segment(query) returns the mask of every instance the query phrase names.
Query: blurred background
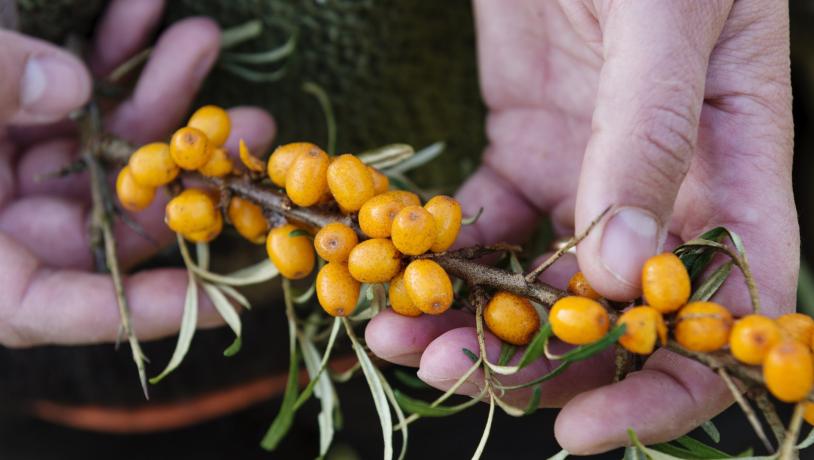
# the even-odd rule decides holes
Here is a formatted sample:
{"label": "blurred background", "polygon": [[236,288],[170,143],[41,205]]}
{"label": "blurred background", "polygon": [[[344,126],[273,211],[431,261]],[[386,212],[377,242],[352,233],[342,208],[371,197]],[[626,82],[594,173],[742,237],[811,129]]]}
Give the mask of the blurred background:
{"label": "blurred background", "polygon": [[[325,117],[317,99],[302,90],[303,82],[317,83],[329,97],[337,126],[337,151],[355,152],[400,141],[420,148],[441,140],[447,146],[441,157],[411,173],[410,180],[433,191],[451,193],[477,166],[485,140],[483,129],[484,108],[479,95],[471,6],[467,0],[308,0],[177,0],[168,2],[163,24],[193,15],[210,15],[225,29],[259,19],[263,33],[223,54],[196,104],[213,103],[225,106],[249,104],[266,106],[275,116],[280,130],[278,142],[307,139],[322,144],[327,137]],[[198,459],[315,458],[318,450],[317,403],[311,402],[299,414],[289,436],[275,453],[262,452],[258,444],[279,407],[280,376],[288,368],[287,332],[279,289],[275,284],[246,290],[255,308],[243,315],[244,333],[243,348],[235,357],[224,358],[221,351],[232,341],[229,330],[199,331],[182,366],[151,390],[151,405],[195,404],[214,394],[252,389],[257,395],[249,405],[237,405],[222,415],[163,430],[117,433],[77,428],[75,421],[50,422],[32,414],[49,404],[134,410],[146,408],[127,347],[115,350],[111,344],[14,350],[0,348],[0,459],[191,458]],[[792,69],[796,128],[795,189],[802,232],[804,261],[812,258],[808,237],[814,231],[813,159],[810,155],[814,105],[814,2],[790,1],[792,22]],[[62,44],[71,35],[88,37],[106,2],[102,0],[16,0],[20,30]],[[381,456],[379,425],[365,381],[360,376],[337,386],[345,419],[328,459],[375,459]],[[408,458],[469,458],[476,445],[486,418],[486,407],[475,407],[455,417],[423,420],[413,425]],[[543,410],[519,420],[498,413],[484,458],[543,459],[559,451],[552,434],[555,410]],[[715,419],[723,435],[719,448],[732,454],[760,445],[736,407]],[[224,272],[250,264],[266,256],[255,247],[228,235],[215,243],[213,265]],[[143,345],[155,368],[170,359],[175,337]],[[810,315],[814,306],[814,283],[804,267],[799,303]],[[438,392],[397,385],[414,395],[430,401]],[[168,251],[150,265],[179,264],[178,255]],[[284,50],[263,60],[246,60],[242,54]],[[531,248],[545,247],[550,232],[541,231]],[[399,372],[415,375],[412,369],[386,368],[391,379]],[[621,458],[621,450],[592,458]],[[692,435],[705,442],[711,441],[701,432]],[[335,356],[351,353],[344,347]]]}

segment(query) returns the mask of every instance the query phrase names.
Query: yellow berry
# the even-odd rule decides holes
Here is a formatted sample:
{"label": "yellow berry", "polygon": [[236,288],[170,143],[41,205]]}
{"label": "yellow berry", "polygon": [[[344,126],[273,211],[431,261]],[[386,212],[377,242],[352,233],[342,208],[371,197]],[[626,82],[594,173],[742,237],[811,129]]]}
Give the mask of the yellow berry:
{"label": "yellow berry", "polygon": [[673,312],[685,305],[690,296],[691,288],[689,275],[683,263],[674,253],[664,253],[649,258],[645,263],[642,270],[642,286],[643,294],[647,304],[664,314]]}
{"label": "yellow berry", "polygon": [[391,230],[391,237],[394,244],[398,250],[404,254],[413,256],[423,254],[431,248],[437,234],[435,221],[432,215],[425,208],[418,206],[406,206],[398,213],[392,223]]}
{"label": "yellow berry", "polygon": [[230,201],[228,208],[228,212],[229,220],[241,236],[254,243],[259,244],[264,243],[269,227],[268,222],[264,215],[261,207],[251,201],[238,197],[233,197]]}
{"label": "yellow berry", "polygon": [[386,195],[392,196],[401,202],[405,206],[421,206],[420,197],[419,199],[418,195],[412,192],[403,190],[393,190],[383,193]]}
{"label": "yellow berry", "polygon": [[337,222],[333,222],[326,225],[319,230],[314,239],[314,246],[319,256],[329,262],[336,262],[343,263],[347,262],[350,252],[358,243],[358,237],[353,229],[342,223]]}
{"label": "yellow berry", "polygon": [[311,149],[297,157],[288,170],[286,176],[285,186],[288,197],[296,204],[303,207],[311,206],[318,203],[328,190],[327,175],[328,166],[331,162],[327,154],[320,149]]}
{"label": "yellow berry", "polygon": [[213,240],[221,233],[223,226],[223,218],[219,211],[216,215],[214,224],[209,228],[191,233],[183,234],[183,236],[188,240],[197,243],[207,243]]}
{"label": "yellow berry", "polygon": [[290,279],[301,279],[307,276],[312,272],[315,262],[314,250],[308,237],[304,235],[292,236],[291,233],[299,229],[293,225],[286,224],[269,231],[266,241],[266,248],[270,259],[284,277]]}
{"label": "yellow berry", "polygon": [[215,226],[219,212],[211,196],[203,190],[194,188],[188,188],[169,201],[165,210],[165,219],[167,224],[173,231],[186,235],[210,229]]}
{"label": "yellow berry", "polygon": [[781,340],[781,334],[780,329],[776,322],[770,318],[752,314],[744,317],[736,321],[732,329],[729,342],[732,355],[741,362],[751,365],[760,365],[771,348]]}
{"label": "yellow berry", "polygon": [[437,235],[434,242],[430,248],[432,252],[441,252],[445,251],[454,244],[456,240],[461,227],[462,219],[462,214],[461,207],[457,200],[448,196],[442,195],[431,198],[423,207],[433,216],[436,226]]}
{"label": "yellow berry", "polygon": [[404,282],[404,272],[402,271],[389,281],[389,299],[393,311],[403,316],[416,317],[421,315],[422,313],[410,298]]}
{"label": "yellow berry", "polygon": [[711,302],[692,302],[683,307],[676,316],[675,337],[679,344],[690,350],[704,352],[716,351],[726,345],[728,341],[733,320],[730,312],[721,305]]}
{"label": "yellow berry", "polygon": [[549,319],[554,335],[564,342],[575,345],[581,345],[596,342],[606,335],[609,328],[610,322],[608,315],[603,306],[594,300],[588,298],[576,296],[567,296],[556,301],[550,310]]}
{"label": "yellow berry", "polygon": [[214,105],[207,105],[200,108],[193,113],[186,126],[196,128],[206,134],[210,142],[219,147],[225,143],[229,135],[231,127],[231,123],[228,113],[223,109]]}
{"label": "yellow berry", "polygon": [[168,144],[156,142],[145,145],[136,150],[131,156],[128,162],[129,169],[133,179],[139,184],[146,187],[157,187],[165,185],[174,180],[178,175],[180,170],[178,166],[172,158]]}
{"label": "yellow berry", "polygon": [[568,286],[568,292],[574,295],[585,297],[595,300],[601,299],[601,295],[592,288],[584,274],[581,271],[574,274],[569,281]]}
{"label": "yellow berry", "polygon": [[393,220],[405,205],[400,200],[388,193],[373,197],[364,203],[358,214],[358,219],[361,230],[367,235],[372,238],[390,238]]}
{"label": "yellow berry", "polygon": [[358,211],[366,201],[375,195],[373,179],[366,165],[353,155],[345,154],[337,157],[332,161],[327,170],[327,180],[330,191],[334,198],[342,209],[347,212]]}
{"label": "yellow berry", "polygon": [[776,321],[780,328],[784,338],[790,338],[804,344],[810,344],[812,340],[812,336],[814,332],[814,319],[807,315],[799,313],[789,313],[778,317]]}
{"label": "yellow berry", "polygon": [[619,339],[619,343],[626,349],[631,352],[643,355],[647,355],[653,352],[653,351],[658,340],[663,347],[667,340],[667,328],[660,312],[652,307],[646,306],[638,306],[625,311],[619,318],[617,322],[618,325],[624,324],[626,327],[625,332]]}
{"label": "yellow berry", "polygon": [[404,271],[404,282],[408,295],[418,309],[424,313],[435,315],[443,313],[449,309],[453,301],[453,293],[452,284],[448,275],[442,267],[432,260],[421,259],[412,261]]}
{"label": "yellow berry", "polygon": [[132,211],[140,211],[148,207],[153,200],[155,195],[155,188],[143,186],[137,183],[132,176],[129,167],[125,166],[119,173],[116,182],[116,190],[117,196],[122,206],[126,209]]}
{"label": "yellow berry", "polygon": [[368,169],[371,174],[372,179],[374,188],[374,194],[376,195],[384,193],[389,190],[389,178],[385,175],[376,169],[372,167],[368,166]]}
{"label": "yellow berry", "polygon": [[366,283],[380,283],[388,281],[399,272],[401,265],[401,255],[389,239],[374,238],[361,242],[351,250],[348,259],[348,266],[351,273],[356,280]]}
{"label": "yellow berry", "polygon": [[265,171],[265,164],[251,153],[243,139],[239,139],[239,156],[244,166],[249,170],[255,172],[261,173]]}
{"label": "yellow berry", "polygon": [[317,146],[311,143],[303,142],[284,144],[276,148],[269,158],[267,164],[267,172],[272,182],[279,187],[285,187],[287,171],[293,163],[301,154],[311,150],[321,150]]}
{"label": "yellow berry", "polygon": [[205,134],[196,128],[188,127],[183,127],[175,132],[172,137],[170,143],[170,153],[175,163],[183,169],[190,170],[196,170],[202,166],[208,161],[211,151],[208,147],[208,140]]}
{"label": "yellow berry", "polygon": [[231,173],[234,167],[232,160],[226,150],[221,147],[216,147],[210,144],[211,151],[207,162],[199,168],[199,172],[205,176],[210,177],[222,177]]}
{"label": "yellow berry", "polygon": [[326,312],[332,316],[348,316],[355,310],[360,292],[360,283],[353,278],[345,264],[333,262],[330,262],[322,267],[318,273],[316,280],[316,291],[319,303]]}
{"label": "yellow berry", "polygon": [[518,346],[527,345],[533,338],[539,329],[540,323],[539,316],[528,299],[505,291],[501,291],[492,296],[483,313],[484,321],[491,332],[503,341]]}
{"label": "yellow berry", "polygon": [[807,402],[803,404],[805,409],[804,414],[804,418],[806,422],[812,425],[814,425],[814,403],[810,402]]}
{"label": "yellow berry", "polygon": [[793,340],[784,340],[770,349],[763,363],[763,375],[766,386],[773,395],[781,401],[789,403],[801,401],[807,397],[814,385],[814,368],[810,349],[797,341]]}

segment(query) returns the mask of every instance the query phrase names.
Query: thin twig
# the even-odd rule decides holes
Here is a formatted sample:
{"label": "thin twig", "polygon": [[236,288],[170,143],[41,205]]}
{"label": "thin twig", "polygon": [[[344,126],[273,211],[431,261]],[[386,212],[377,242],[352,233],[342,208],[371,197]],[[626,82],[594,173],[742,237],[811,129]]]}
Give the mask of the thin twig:
{"label": "thin twig", "polygon": [[755,412],[746,400],[729,375],[724,369],[718,369],[718,373],[729,389],[735,399],[743,411],[758,437],[761,441],[768,452],[772,452],[773,448],[767,437],[759,420]]}
{"label": "thin twig", "polygon": [[775,407],[769,398],[765,389],[761,387],[757,387],[750,391],[758,407],[763,414],[766,421],[773,433],[777,441],[778,445],[782,445],[785,438],[785,428],[781,419],[777,412]]}
{"label": "thin twig", "polygon": [[798,458],[796,446],[802,423],[805,409],[803,403],[798,403],[796,406],[786,434],[786,438],[780,448],[778,455],[778,460],[795,460]]}

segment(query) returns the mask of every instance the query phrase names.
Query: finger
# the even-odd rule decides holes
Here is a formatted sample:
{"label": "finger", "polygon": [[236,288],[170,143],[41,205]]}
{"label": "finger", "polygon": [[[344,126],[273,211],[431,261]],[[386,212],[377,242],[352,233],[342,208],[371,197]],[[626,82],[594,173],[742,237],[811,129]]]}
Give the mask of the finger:
{"label": "finger", "polygon": [[578,247],[580,266],[595,289],[607,297],[620,300],[634,298],[640,290],[640,268],[645,260],[660,250],[666,234],[665,225],[671,214],[677,193],[690,164],[696,141],[709,57],[721,31],[732,1],[700,2],[683,0],[664,5],[651,2],[606,3],[599,17],[602,28],[604,63],[601,71],[593,123],[593,132],[585,154],[577,196],[576,229],[582,230],[605,209],[613,205],[610,215]]}
{"label": "finger", "polygon": [[710,419],[731,404],[732,398],[726,387],[713,371],[703,365],[662,349],[656,352],[647,362],[642,370],[630,374],[621,382],[586,392],[577,396],[562,409],[555,423],[555,435],[559,444],[573,455],[590,455],[606,451],[629,444],[627,429],[633,429],[644,444],[651,444],[669,441],[689,432],[702,422]]}
{"label": "finger", "polygon": [[[43,344],[83,344],[116,340],[118,332],[120,320],[111,278],[105,275],[66,270],[55,270],[42,267],[31,253],[4,234],[0,233],[0,251],[4,256],[4,263],[0,268],[0,278],[3,282],[0,306],[0,343],[14,348]],[[140,340],[150,340],[173,334],[179,329],[187,286],[187,275],[184,270],[164,269],[138,273],[127,278],[125,289],[132,314],[133,326]],[[199,292],[199,326],[209,327],[222,323],[220,317],[203,294]]]}
{"label": "finger", "polygon": [[365,331],[366,343],[378,357],[394,363],[407,366],[418,367],[422,354],[427,346],[439,336],[452,329],[474,325],[474,315],[458,310],[449,310],[441,315],[425,315],[415,318],[400,315],[388,309],[375,316],[367,325]]}
{"label": "finger", "polygon": [[224,144],[226,148],[233,156],[237,156],[239,151],[239,142],[241,139],[245,141],[250,151],[259,155],[269,149],[276,133],[276,125],[274,120],[269,113],[260,107],[246,106],[239,106],[228,110],[231,126],[231,130],[228,138]]}
{"label": "finger", "polygon": [[126,139],[140,144],[166,138],[172,130],[180,124],[201,84],[217,58],[220,44],[220,33],[218,27],[211,19],[201,18],[191,18],[177,22],[162,35],[153,49],[151,56],[141,75],[131,98],[122,104],[109,121],[108,126],[110,131]]}
{"label": "finger", "polygon": [[88,175],[86,171],[72,173],[62,177],[53,177],[52,174],[58,171],[63,167],[73,163],[77,158],[77,141],[72,138],[59,138],[37,144],[21,155],[17,165],[18,191],[19,196],[42,195],[54,194],[64,198],[85,202],[89,200]]}
{"label": "finger", "polygon": [[139,50],[145,47],[153,30],[159,23],[164,5],[164,0],[113,0],[107,7],[95,31],[93,42],[93,48],[89,59],[91,68],[95,75],[104,76],[133,55]]}
{"label": "finger", "polygon": [[69,53],[43,41],[5,30],[0,30],[0,73],[3,77],[0,81],[0,122],[21,123],[40,123],[53,122],[65,117],[71,111],[79,107],[89,99],[91,88],[91,78],[81,61]]}

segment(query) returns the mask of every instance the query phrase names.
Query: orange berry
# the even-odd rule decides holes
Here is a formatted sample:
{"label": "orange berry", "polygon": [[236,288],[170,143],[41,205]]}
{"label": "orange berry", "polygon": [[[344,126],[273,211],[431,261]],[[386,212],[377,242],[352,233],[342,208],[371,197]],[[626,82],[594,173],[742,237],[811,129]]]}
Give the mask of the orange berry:
{"label": "orange berry", "polygon": [[574,274],[569,281],[568,286],[568,292],[574,295],[585,297],[595,300],[601,299],[601,295],[592,288],[584,274],[581,271]]}
{"label": "orange berry", "polygon": [[405,205],[400,200],[388,193],[385,193],[374,197],[365,202],[359,212],[358,217],[359,224],[363,232],[371,238],[390,238],[393,220]]}
{"label": "orange berry", "polygon": [[261,207],[251,201],[235,196],[230,201],[228,208],[228,212],[229,220],[241,236],[254,243],[259,244],[264,243],[269,227],[268,222],[264,215]]}
{"label": "orange berry", "polygon": [[505,291],[500,291],[494,294],[486,306],[483,315],[486,325],[492,333],[503,341],[514,345],[521,346],[529,344],[540,327],[539,315],[528,299]]}
{"label": "orange berry", "polygon": [[348,267],[354,278],[361,282],[368,283],[380,283],[388,281],[398,273],[401,266],[401,255],[389,239],[374,238],[361,242],[352,249],[348,257]]}
{"label": "orange berry", "polygon": [[347,212],[358,211],[366,201],[373,197],[375,193],[372,175],[365,164],[352,154],[344,154],[337,157],[332,161],[327,170],[327,180],[330,191],[334,198],[342,209]]}
{"label": "orange berry", "polygon": [[418,309],[424,313],[435,315],[440,314],[449,309],[453,301],[453,293],[452,284],[448,275],[442,267],[432,260],[421,259],[412,261],[404,271],[404,283],[409,297]]}
{"label": "orange berry", "polygon": [[689,350],[707,352],[718,350],[727,344],[732,326],[733,320],[730,312],[722,306],[713,302],[692,302],[683,307],[676,316],[675,336],[678,343]]}
{"label": "orange berry", "polygon": [[412,192],[403,190],[394,190],[383,193],[386,195],[392,196],[401,202],[405,206],[421,206],[420,199],[418,195]]}
{"label": "orange berry", "polygon": [[389,287],[389,299],[393,311],[403,316],[416,317],[421,315],[422,313],[409,296],[404,281],[404,270],[390,280]]}
{"label": "orange berry", "polygon": [[188,127],[183,127],[175,132],[172,137],[170,143],[170,153],[175,163],[183,169],[190,170],[196,170],[201,167],[208,161],[211,150],[207,147],[208,140],[205,134],[196,128]]}
{"label": "orange berry", "polygon": [[252,154],[245,143],[243,139],[240,139],[239,144],[239,156],[244,166],[249,170],[255,172],[261,173],[265,171],[265,164],[259,159]]}
{"label": "orange berry", "polygon": [[658,340],[663,347],[666,343],[667,339],[667,328],[660,312],[652,307],[646,306],[637,306],[626,311],[618,318],[617,325],[624,324],[626,325],[625,333],[619,339],[619,343],[626,349],[631,352],[643,355],[647,355],[652,353]]}
{"label": "orange berry", "polygon": [[347,262],[350,252],[358,243],[358,237],[353,229],[342,223],[338,222],[332,222],[321,228],[317,233],[314,239],[314,246],[318,255],[327,261],[332,262]]}
{"label": "orange berry", "polygon": [[771,348],[781,340],[781,334],[779,326],[770,318],[753,314],[744,317],[736,321],[732,329],[729,342],[732,355],[741,362],[751,365],[760,365]]}
{"label": "orange berry", "polygon": [[306,142],[297,142],[283,145],[276,148],[269,158],[267,164],[267,172],[272,182],[279,187],[285,187],[287,171],[296,159],[303,153],[312,150],[321,150],[316,145]]}
{"label": "orange berry", "polygon": [[777,318],[776,321],[780,328],[784,338],[790,338],[804,344],[810,345],[812,339],[812,335],[814,335],[814,319],[807,315],[800,313],[788,313]]}
{"label": "orange berry", "polygon": [[814,366],[810,349],[802,344],[794,340],[784,340],[770,349],[763,363],[763,375],[766,386],[775,397],[784,402],[797,402],[806,398],[814,386]]}
{"label": "orange berry", "polygon": [[648,305],[664,314],[673,312],[679,309],[688,301],[691,291],[691,287],[689,275],[683,263],[674,253],[664,253],[649,258],[645,263],[642,270],[642,288],[644,297]]}
{"label": "orange berry", "polygon": [[814,403],[810,402],[807,402],[803,404],[805,409],[804,412],[804,418],[806,422],[812,425],[814,425]]}
{"label": "orange berry", "polygon": [[165,210],[165,220],[168,226],[175,232],[187,235],[206,230],[212,229],[216,224],[217,216],[220,214],[212,198],[206,191],[195,188],[188,188],[169,201]]}
{"label": "orange berry", "polygon": [[379,171],[375,168],[368,166],[368,170],[370,171],[373,183],[374,189],[374,194],[376,195],[384,193],[389,190],[389,178],[384,174]]}
{"label": "orange berry", "polygon": [[214,224],[209,228],[195,232],[183,234],[183,236],[188,240],[197,243],[207,243],[213,240],[221,233],[223,226],[223,219],[221,213],[217,212]]}
{"label": "orange berry", "polygon": [[348,316],[355,310],[360,292],[360,283],[353,278],[345,264],[333,262],[330,262],[322,267],[318,273],[316,280],[316,291],[318,300],[323,309],[332,316]]}
{"label": "orange berry", "polygon": [[172,158],[168,144],[157,142],[145,145],[136,150],[129,159],[128,163],[129,169],[133,179],[139,184],[145,187],[157,187],[165,185],[174,180],[178,175],[180,170],[178,166]]}
{"label": "orange berry", "polygon": [[290,279],[301,279],[307,276],[312,272],[315,262],[314,250],[308,237],[304,235],[290,236],[298,228],[290,224],[286,224],[269,231],[266,241],[266,247],[268,255],[272,262],[284,277]]}
{"label": "orange berry", "polygon": [[116,190],[117,196],[122,206],[126,209],[132,211],[140,211],[148,207],[155,197],[155,188],[151,187],[143,186],[136,182],[132,175],[128,166],[126,166],[119,172],[116,182]]}
{"label": "orange berry", "polygon": [[419,255],[424,253],[431,248],[437,234],[435,221],[432,215],[425,208],[418,206],[406,206],[398,213],[392,223],[391,230],[391,237],[394,244],[403,254],[412,255]]}
{"label": "orange berry", "polygon": [[200,108],[193,113],[186,126],[196,128],[204,133],[212,144],[219,147],[225,143],[229,135],[231,127],[231,123],[228,113],[223,109],[214,105],[207,105]]}
{"label": "orange berry", "polygon": [[433,217],[436,225],[437,235],[430,249],[433,252],[441,252],[445,251],[454,244],[460,230],[462,222],[462,213],[460,205],[457,200],[445,195],[440,195],[432,198],[423,206]]}
{"label": "orange berry", "polygon": [[581,345],[595,342],[604,337],[610,327],[610,321],[607,313],[601,304],[591,299],[578,296],[567,296],[556,301],[550,310],[549,319],[554,335],[564,342],[575,345]]}
{"label": "orange berry", "polygon": [[205,176],[210,177],[222,177],[229,174],[233,171],[234,166],[231,158],[225,149],[210,144],[209,147],[211,151],[207,162],[199,168],[199,172]]}
{"label": "orange berry", "polygon": [[305,207],[317,204],[328,190],[327,175],[327,170],[331,161],[327,154],[320,149],[310,149],[302,155],[298,156],[287,171],[285,185],[287,194],[291,201],[300,206]]}

